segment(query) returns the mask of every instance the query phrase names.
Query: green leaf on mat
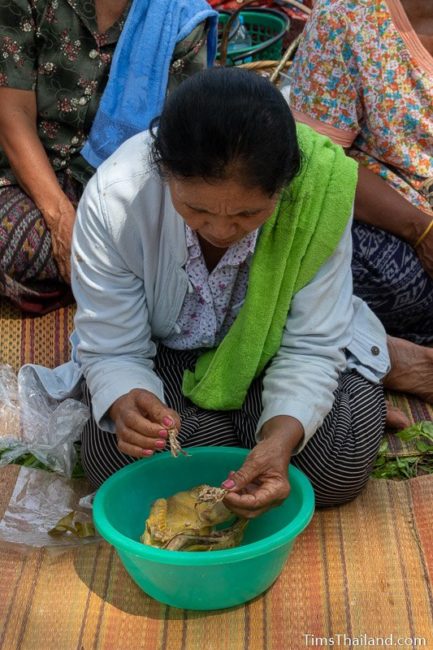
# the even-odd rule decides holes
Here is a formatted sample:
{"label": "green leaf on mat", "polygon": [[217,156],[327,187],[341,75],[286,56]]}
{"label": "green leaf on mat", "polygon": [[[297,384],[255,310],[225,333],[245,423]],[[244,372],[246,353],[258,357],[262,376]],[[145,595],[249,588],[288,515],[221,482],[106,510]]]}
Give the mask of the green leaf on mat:
{"label": "green leaf on mat", "polygon": [[420,436],[427,438],[433,442],[433,422],[429,421],[421,421],[403,430],[396,433],[395,435],[403,441],[409,441],[415,439]]}
{"label": "green leaf on mat", "polygon": [[432,452],[433,450],[433,449],[432,445],[425,442],[421,440],[420,440],[416,442],[416,449],[421,452]]}
{"label": "green leaf on mat", "polygon": [[401,441],[408,444],[408,454],[406,450],[405,455],[399,455],[391,456],[393,450],[390,450],[387,438],[384,438],[379,448],[378,455],[373,469],[372,476],[378,478],[397,480],[407,479],[426,474],[433,474],[433,422],[429,421],[421,421],[395,434]]}

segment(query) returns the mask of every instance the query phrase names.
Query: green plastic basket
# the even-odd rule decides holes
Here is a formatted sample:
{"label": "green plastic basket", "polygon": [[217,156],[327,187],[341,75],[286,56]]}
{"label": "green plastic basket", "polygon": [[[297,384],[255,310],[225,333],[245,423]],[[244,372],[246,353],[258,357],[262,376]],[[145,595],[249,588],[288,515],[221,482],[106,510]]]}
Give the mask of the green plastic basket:
{"label": "green plastic basket", "polygon": [[[227,56],[225,65],[231,66],[253,61],[268,60],[280,60],[283,48],[283,38],[290,25],[290,21],[287,15],[276,10],[255,8],[251,9],[246,8],[238,13],[242,17],[243,23],[251,38],[252,44],[243,50],[239,49],[234,53],[227,52]],[[222,12],[219,15],[219,20],[220,46],[222,33],[230,17],[230,13]],[[217,58],[223,58],[220,51]]]}

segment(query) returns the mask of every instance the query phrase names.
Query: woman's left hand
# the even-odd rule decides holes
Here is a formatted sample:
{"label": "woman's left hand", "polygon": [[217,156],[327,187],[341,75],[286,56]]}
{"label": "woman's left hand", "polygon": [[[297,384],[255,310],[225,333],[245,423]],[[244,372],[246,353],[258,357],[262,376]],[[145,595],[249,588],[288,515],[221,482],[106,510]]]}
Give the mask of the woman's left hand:
{"label": "woman's left hand", "polygon": [[288,468],[292,452],[299,443],[303,436],[303,427],[296,419],[282,416],[268,420],[262,431],[263,438],[250,453],[242,467],[237,472],[232,472],[222,486],[230,490],[224,500],[225,505],[237,515],[248,519],[256,517],[273,507],[278,506],[286,499],[290,491],[290,486],[288,478]]}

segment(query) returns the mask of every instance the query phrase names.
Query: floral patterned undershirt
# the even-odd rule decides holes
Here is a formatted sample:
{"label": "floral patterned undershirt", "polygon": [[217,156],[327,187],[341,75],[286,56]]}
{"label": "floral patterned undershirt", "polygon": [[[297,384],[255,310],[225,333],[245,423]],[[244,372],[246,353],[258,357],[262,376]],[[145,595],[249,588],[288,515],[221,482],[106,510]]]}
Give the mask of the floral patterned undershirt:
{"label": "floral patterned undershirt", "polygon": [[227,250],[215,268],[209,274],[201,249],[197,235],[185,223],[185,229],[187,248],[187,260],[185,269],[187,274],[189,287],[173,334],[163,340],[164,345],[170,348],[182,350],[214,347],[221,342],[237,315],[246,295],[250,263],[255,247],[259,230],[253,231]]}
{"label": "floral patterned undershirt", "polygon": [[350,155],[382,177],[413,204],[427,211],[432,209],[421,188],[433,175],[433,58],[424,47],[411,25],[400,0],[317,0],[307,26],[291,72],[290,104],[296,119],[309,125],[348,149]]}

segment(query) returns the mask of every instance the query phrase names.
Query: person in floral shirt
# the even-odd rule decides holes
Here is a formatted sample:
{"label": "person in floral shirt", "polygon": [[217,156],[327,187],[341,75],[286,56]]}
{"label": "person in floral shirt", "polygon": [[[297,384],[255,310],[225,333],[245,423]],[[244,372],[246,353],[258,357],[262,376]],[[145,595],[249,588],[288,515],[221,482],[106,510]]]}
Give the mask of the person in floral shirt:
{"label": "person in floral shirt", "polygon": [[[69,284],[69,268],[70,246],[76,207],[84,186],[94,170],[80,154],[94,120],[102,94],[107,82],[114,51],[131,6],[131,0],[120,0],[114,3],[103,0],[4,0],[0,7],[0,295],[6,296],[25,311],[44,313],[72,300]],[[187,76],[206,66],[207,25],[204,21],[176,45],[171,61],[168,90],[174,87]]]}
{"label": "person in floral shirt", "polygon": [[[366,301],[383,323],[388,333],[391,347],[399,336],[406,340],[407,373],[416,374],[413,380],[428,386],[427,376],[433,379],[433,354],[424,344],[433,344],[433,3],[420,0],[316,0],[291,72],[290,104],[297,120],[306,123],[344,147],[360,164],[353,231],[353,264],[354,292]],[[431,390],[425,395],[431,402],[433,395]]]}

